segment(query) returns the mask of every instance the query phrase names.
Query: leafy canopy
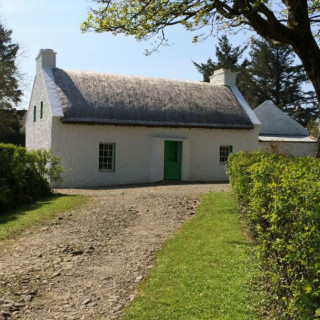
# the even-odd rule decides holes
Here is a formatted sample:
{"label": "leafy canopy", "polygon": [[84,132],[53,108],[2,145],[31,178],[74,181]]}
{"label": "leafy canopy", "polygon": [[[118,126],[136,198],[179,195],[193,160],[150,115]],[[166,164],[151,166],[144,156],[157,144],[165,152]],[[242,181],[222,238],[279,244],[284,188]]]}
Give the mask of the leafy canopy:
{"label": "leafy canopy", "polygon": [[134,36],[139,40],[144,40],[160,33],[162,41],[165,41],[164,29],[168,26],[181,24],[188,30],[193,30],[207,29],[195,37],[194,42],[200,37],[210,34],[215,28],[238,27],[249,27],[255,29],[261,36],[284,43],[292,44],[292,36],[301,26],[301,21],[307,22],[311,27],[315,35],[319,37],[320,33],[320,0],[285,0],[276,2],[269,0],[154,0],[93,0],[99,6],[90,8],[88,19],[81,24],[82,31],[93,30],[97,32],[111,32],[116,35],[120,33]]}
{"label": "leafy canopy", "polygon": [[[86,21],[81,25],[82,31],[93,30],[97,32],[111,32],[116,35],[120,33],[134,36],[139,40],[147,39],[159,33],[161,42],[157,45],[166,44],[166,39],[164,31],[166,27],[181,24],[188,30],[201,32],[193,38],[196,43],[199,37],[209,36],[215,29],[232,28],[248,28],[253,30],[264,39],[283,44],[288,44],[299,57],[309,78],[314,86],[318,102],[320,102],[320,50],[319,46],[320,28],[320,0],[284,0],[280,1],[264,0],[92,0],[98,5],[94,8],[90,8],[89,14]],[[319,136],[316,156],[320,158],[320,136]]]}

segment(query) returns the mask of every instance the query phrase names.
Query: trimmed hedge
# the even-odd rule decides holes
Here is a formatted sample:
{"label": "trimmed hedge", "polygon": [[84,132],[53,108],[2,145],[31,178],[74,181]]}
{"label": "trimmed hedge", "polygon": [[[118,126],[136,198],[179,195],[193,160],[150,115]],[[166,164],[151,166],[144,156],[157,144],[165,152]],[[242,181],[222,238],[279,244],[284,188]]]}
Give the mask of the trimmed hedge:
{"label": "trimmed hedge", "polygon": [[[27,152],[25,148],[9,144],[0,144],[0,209],[4,209],[12,207],[22,203],[35,201],[37,199],[51,193],[51,189],[48,180],[50,177],[50,169],[47,169],[49,159],[55,160],[54,164],[58,169],[53,172],[61,172],[57,158],[52,156],[50,152],[42,150],[37,151]],[[57,174],[55,178],[59,179]]]}
{"label": "trimmed hedge", "polygon": [[237,154],[231,154],[228,160],[228,172],[231,184],[241,209],[248,221],[257,242],[257,250],[262,266],[269,281],[272,294],[276,307],[274,311],[276,319],[320,319],[320,161],[316,158],[283,156],[260,151],[253,152],[241,152]]}

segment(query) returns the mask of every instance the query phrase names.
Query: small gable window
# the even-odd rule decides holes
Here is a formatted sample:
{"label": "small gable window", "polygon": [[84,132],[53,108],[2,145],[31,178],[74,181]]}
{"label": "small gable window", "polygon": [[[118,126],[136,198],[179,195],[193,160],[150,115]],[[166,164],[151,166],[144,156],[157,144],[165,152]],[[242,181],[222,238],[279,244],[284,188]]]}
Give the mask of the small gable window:
{"label": "small gable window", "polygon": [[36,114],[37,110],[36,112],[36,106],[34,106],[33,111],[33,121],[36,122]]}
{"label": "small gable window", "polygon": [[233,149],[231,145],[221,145],[220,148],[220,162],[221,164],[225,164],[227,161],[229,155],[232,151],[232,149]]}
{"label": "small gable window", "polygon": [[99,146],[99,171],[104,172],[114,172],[115,170],[115,144],[113,143],[100,143]]}
{"label": "small gable window", "polygon": [[44,118],[43,117],[43,101],[41,101],[40,106],[40,119]]}

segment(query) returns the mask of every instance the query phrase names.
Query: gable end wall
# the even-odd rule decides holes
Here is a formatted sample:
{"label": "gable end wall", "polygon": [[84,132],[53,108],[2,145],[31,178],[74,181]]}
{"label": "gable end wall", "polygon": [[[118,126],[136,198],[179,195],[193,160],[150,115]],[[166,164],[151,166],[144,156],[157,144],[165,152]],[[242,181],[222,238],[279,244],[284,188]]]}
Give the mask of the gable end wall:
{"label": "gable end wall", "polygon": [[[52,116],[51,111],[42,76],[40,72],[37,72],[35,79],[32,93],[26,120],[26,147],[28,150],[43,149],[51,149],[52,145]],[[44,118],[40,119],[40,106],[41,100],[43,103],[43,117]],[[34,123],[34,106],[36,106],[36,120]]]}

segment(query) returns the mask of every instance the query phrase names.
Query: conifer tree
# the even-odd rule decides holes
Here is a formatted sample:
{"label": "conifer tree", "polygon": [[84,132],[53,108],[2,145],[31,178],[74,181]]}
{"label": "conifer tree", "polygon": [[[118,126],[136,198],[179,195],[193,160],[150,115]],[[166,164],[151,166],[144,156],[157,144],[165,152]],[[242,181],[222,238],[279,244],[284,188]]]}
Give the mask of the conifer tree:
{"label": "conifer tree", "polygon": [[253,109],[262,103],[267,100],[271,100],[281,109],[304,126],[309,126],[317,120],[319,111],[316,96],[313,90],[303,91],[303,85],[308,80],[302,65],[295,64],[295,56],[291,48],[286,45],[276,45],[266,41],[253,40],[249,54],[250,60],[245,59],[242,63],[238,63],[244,51],[240,46],[233,48],[226,36],[223,36],[216,47],[216,54],[217,62],[213,62],[210,57],[206,63],[197,64],[193,62],[197,69],[203,76],[203,81],[209,82],[209,78],[217,69],[224,68],[231,69],[238,72],[237,82],[237,86]]}
{"label": "conifer tree", "polygon": [[203,78],[203,82],[209,82],[210,80],[210,76],[212,76],[214,72],[217,68],[217,64],[213,62],[211,58],[208,58],[207,62],[205,63],[201,63],[199,64],[193,61],[192,61],[198,72],[202,74]]}
{"label": "conifer tree", "polygon": [[215,48],[216,52],[215,54],[218,62],[213,62],[211,58],[208,59],[206,63],[199,63],[193,62],[198,71],[203,75],[203,82],[208,82],[210,81],[209,77],[213,75],[215,70],[222,69],[220,68],[230,69],[234,71],[239,71],[245,68],[247,61],[243,61],[240,65],[239,61],[245,49],[239,46],[233,47],[225,34],[220,38],[218,38],[218,44]]}
{"label": "conifer tree", "polygon": [[279,45],[263,40],[253,40],[251,45],[250,60],[246,69],[242,71],[241,84],[239,88],[251,107],[254,109],[264,101],[270,100],[281,109],[299,122],[305,126],[312,120],[314,120],[318,117],[317,102],[314,91],[303,91],[303,85],[308,80],[302,65],[295,64],[296,58],[291,48],[287,45]]}
{"label": "conifer tree", "polygon": [[22,94],[21,90],[19,88],[16,60],[19,48],[18,44],[12,42],[12,37],[11,39],[12,31],[7,29],[0,23],[0,109],[8,109],[20,102]]}
{"label": "conifer tree", "polygon": [[0,22],[0,142],[24,145],[24,134],[21,132],[22,122],[20,118],[19,113],[14,107],[21,100],[22,92],[19,87],[19,76],[17,70],[16,60],[19,49],[19,45],[12,42],[12,31],[5,28]]}

